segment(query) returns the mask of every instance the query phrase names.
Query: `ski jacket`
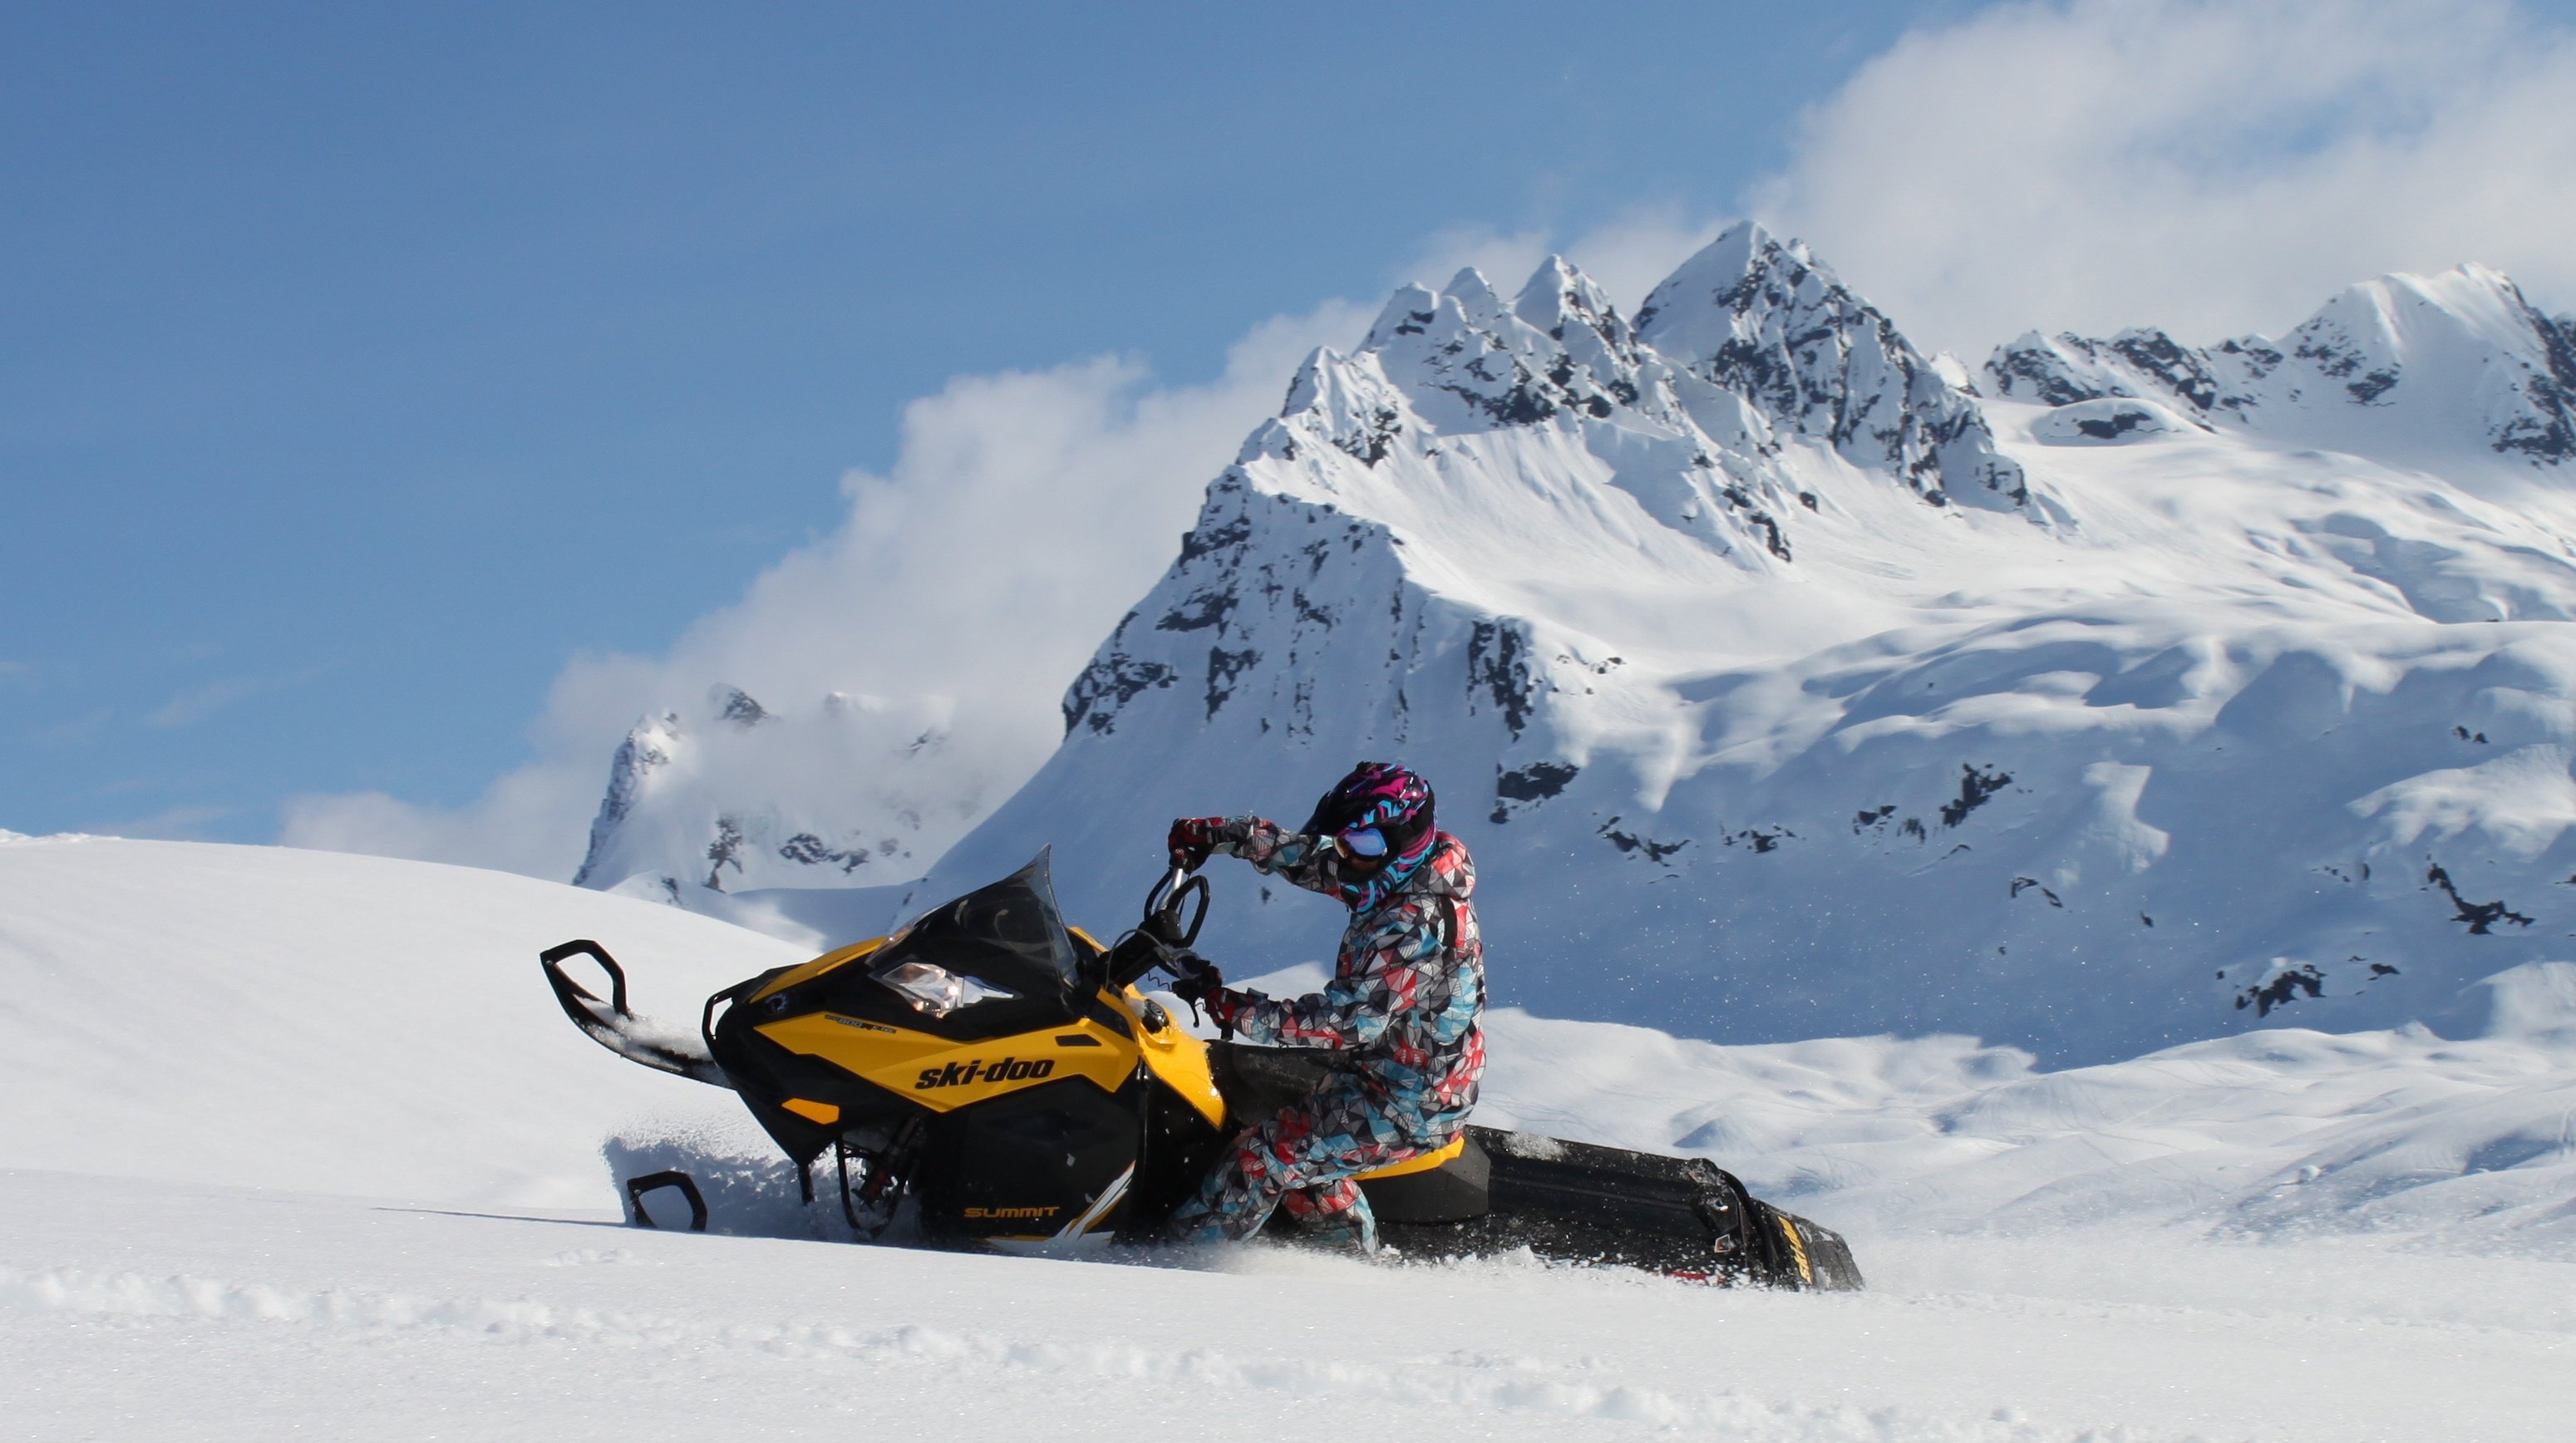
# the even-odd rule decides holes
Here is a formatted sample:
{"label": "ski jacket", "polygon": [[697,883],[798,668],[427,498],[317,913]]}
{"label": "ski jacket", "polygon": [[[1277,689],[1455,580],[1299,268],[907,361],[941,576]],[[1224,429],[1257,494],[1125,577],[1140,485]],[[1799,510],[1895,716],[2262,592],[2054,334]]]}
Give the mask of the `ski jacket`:
{"label": "ski jacket", "polygon": [[[1473,863],[1462,842],[1441,832],[1428,859],[1377,905],[1353,913],[1338,948],[1334,978],[1321,992],[1285,1001],[1227,988],[1210,1000],[1217,1019],[1248,1043],[1343,1050],[1351,1053],[1358,1082],[1410,1141],[1442,1146],[1461,1129],[1476,1098],[1485,1055],[1480,1025],[1485,996],[1480,935],[1470,899],[1475,883]],[[1305,889],[1338,896],[1346,879],[1340,857],[1328,838],[1294,834],[1258,817],[1229,819],[1214,847]]]}

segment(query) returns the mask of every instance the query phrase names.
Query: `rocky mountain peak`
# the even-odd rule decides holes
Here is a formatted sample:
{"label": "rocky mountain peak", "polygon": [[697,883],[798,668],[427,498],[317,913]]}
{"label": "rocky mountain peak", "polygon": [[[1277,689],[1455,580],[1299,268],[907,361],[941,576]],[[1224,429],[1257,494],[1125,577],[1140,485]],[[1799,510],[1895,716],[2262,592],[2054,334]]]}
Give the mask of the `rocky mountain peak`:
{"label": "rocky mountain peak", "polygon": [[584,860],[572,880],[575,886],[611,885],[626,874],[606,875],[626,822],[642,800],[653,774],[670,763],[679,746],[683,728],[677,712],[639,719],[613,755],[608,785],[593,823]]}
{"label": "rocky mountain peak", "polygon": [[2106,340],[2031,332],[1997,349],[1984,370],[1997,395],[2056,407],[2116,396],[2152,400],[2200,424],[2240,427],[2306,444],[2412,462],[2466,445],[2527,466],[2554,467],[2576,459],[2576,336],[2532,306],[2509,276],[2470,263],[2433,277],[2393,274],[2345,288],[2281,340],[2248,334],[2206,348],[2186,346],[2159,329],[2131,329]]}
{"label": "rocky mountain peak", "polygon": [[1526,322],[1563,343],[1575,328],[1592,331],[1607,346],[1624,351],[1634,351],[1633,328],[1619,315],[1606,292],[1588,276],[1557,255],[1550,255],[1531,275],[1514,301],[1513,311]]}
{"label": "rocky mountain peak", "polygon": [[2026,506],[2030,495],[2020,467],[1999,454],[1976,400],[1954,386],[1879,312],[1796,241],[1783,242],[1748,221],[1714,239],[1650,294],[1636,321],[1640,340],[1678,367],[1720,389],[1746,397],[1776,431],[1826,444],[1855,465],[1892,474],[1926,500],[2002,508]]}
{"label": "rocky mountain peak", "polygon": [[[1646,352],[1598,285],[1560,258],[1550,256],[1507,307],[1479,271],[1463,268],[1441,292],[1413,285],[1397,291],[1372,328],[1362,351],[1375,358],[1378,374],[1402,390],[1423,422],[1440,431],[1460,431],[1543,423],[1563,413],[1603,419],[1622,406],[1671,420],[1678,414],[1660,362]],[[1308,395],[1292,390],[1293,411]]]}

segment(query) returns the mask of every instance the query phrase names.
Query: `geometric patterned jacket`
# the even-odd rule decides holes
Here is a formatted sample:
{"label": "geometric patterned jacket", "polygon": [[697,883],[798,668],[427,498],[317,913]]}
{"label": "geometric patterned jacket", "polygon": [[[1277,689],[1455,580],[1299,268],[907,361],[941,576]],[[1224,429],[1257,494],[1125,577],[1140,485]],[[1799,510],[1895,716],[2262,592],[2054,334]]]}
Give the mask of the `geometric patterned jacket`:
{"label": "geometric patterned jacket", "polygon": [[[1228,988],[1210,999],[1210,1010],[1245,1043],[1348,1050],[1362,1090],[1412,1144],[1443,1146],[1463,1128],[1486,1060],[1480,1024],[1485,998],[1481,940],[1470,898],[1475,885],[1473,864],[1462,842],[1441,832],[1428,856],[1394,893],[1368,912],[1353,914],[1338,948],[1334,978],[1321,992],[1285,1001]],[[1329,839],[1295,834],[1257,817],[1241,816],[1227,820],[1213,846],[1306,890],[1339,895],[1342,861]]]}

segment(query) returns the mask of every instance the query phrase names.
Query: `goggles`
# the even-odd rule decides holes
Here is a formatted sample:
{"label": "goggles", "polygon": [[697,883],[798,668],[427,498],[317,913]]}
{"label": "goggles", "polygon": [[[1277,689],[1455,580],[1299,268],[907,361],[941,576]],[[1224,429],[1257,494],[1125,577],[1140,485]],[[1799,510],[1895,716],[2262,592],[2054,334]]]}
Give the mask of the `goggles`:
{"label": "goggles", "polygon": [[1382,858],[1388,851],[1387,841],[1382,831],[1375,827],[1363,827],[1340,832],[1335,839],[1338,847],[1350,856],[1366,859]]}

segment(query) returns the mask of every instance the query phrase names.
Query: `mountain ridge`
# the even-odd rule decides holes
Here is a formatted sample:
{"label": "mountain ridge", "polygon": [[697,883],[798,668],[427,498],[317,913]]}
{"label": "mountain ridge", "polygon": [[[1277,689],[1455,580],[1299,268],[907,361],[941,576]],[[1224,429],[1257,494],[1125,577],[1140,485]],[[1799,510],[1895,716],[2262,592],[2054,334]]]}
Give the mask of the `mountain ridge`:
{"label": "mountain ridge", "polygon": [[[1508,303],[1477,273],[1397,292],[1357,352],[1317,351],[1210,489],[1171,566],[1066,690],[1058,754],[955,844],[890,910],[921,906],[1010,870],[1052,840],[1061,892],[1078,915],[1112,927],[1150,876],[1163,820],[1212,810],[1293,814],[1360,755],[1414,759],[1441,789],[1443,822],[1477,850],[1499,997],[1564,1015],[1680,1023],[1730,1042],[1874,1030],[1976,1032],[2059,1061],[2098,1060],[2256,1024],[2394,1025],[2490,969],[2545,958],[2576,815],[2576,651],[2558,624],[2576,615],[2576,522],[2543,456],[2510,504],[2407,464],[2307,445],[2315,428],[2211,424],[2183,391],[2036,403],[2016,370],[1985,399],[1964,392],[1801,247],[1740,226],[1682,268],[1636,324],[1554,257]],[[1226,878],[1211,933],[1255,971],[1312,956],[1328,923],[1272,884]],[[2478,368],[2511,362],[2453,345],[2437,355]],[[2435,391],[2420,354],[2402,386]]]}

